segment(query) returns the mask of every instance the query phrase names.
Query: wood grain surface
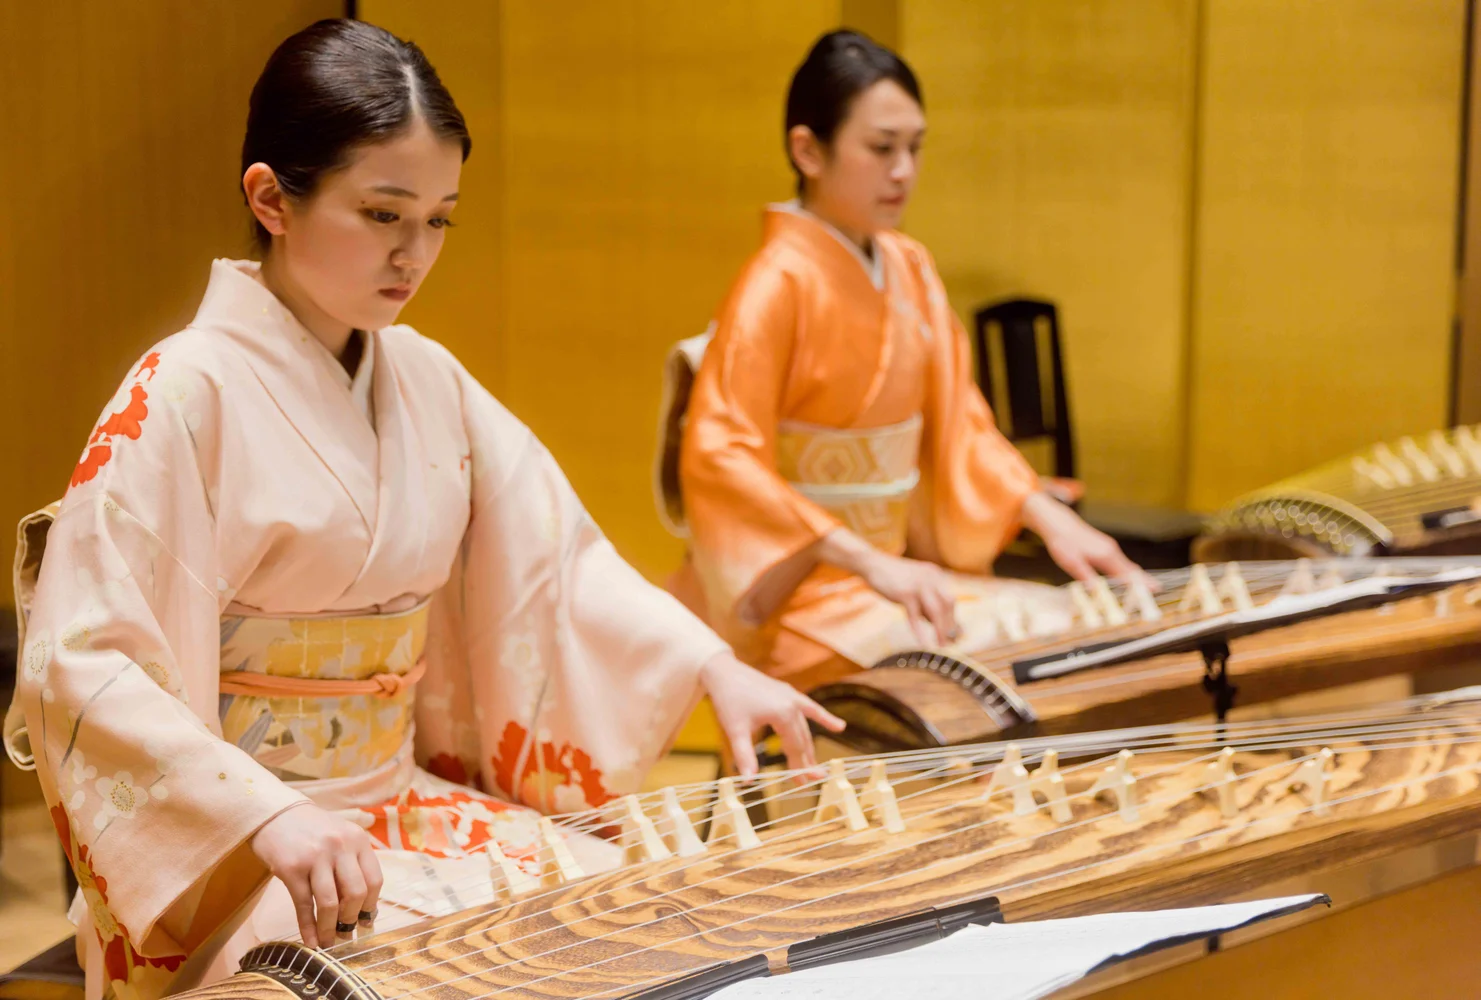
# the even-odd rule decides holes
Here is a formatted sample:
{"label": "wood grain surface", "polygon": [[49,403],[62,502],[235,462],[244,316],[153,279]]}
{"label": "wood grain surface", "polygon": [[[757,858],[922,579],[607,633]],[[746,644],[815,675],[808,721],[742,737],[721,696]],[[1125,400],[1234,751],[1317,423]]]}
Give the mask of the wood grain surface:
{"label": "wood grain surface", "polygon": [[[1292,875],[1347,866],[1474,827],[1481,818],[1481,725],[1455,710],[1415,717],[1399,737],[1304,741],[1302,733],[1236,754],[1238,813],[1228,820],[1205,792],[1208,745],[1136,756],[1140,804],[1137,822],[1127,823],[1106,803],[1083,794],[1101,771],[1100,761],[1063,769],[1073,816],[1058,823],[1043,809],[1020,817],[1002,792],[985,801],[981,769],[931,782],[897,780],[907,831],[890,835],[876,826],[851,834],[838,822],[815,824],[805,815],[765,831],[760,848],[734,852],[721,842],[703,856],[613,870],[510,905],[456,915],[340,948],[338,957],[386,1000],[414,995],[440,1000],[468,1000],[517,991],[520,997],[636,997],[659,982],[762,954],[775,953],[824,933],[988,895],[1000,897],[1010,919],[1208,902]],[[1318,814],[1292,782],[1299,765],[1316,753],[1321,742],[1337,750],[1327,784],[1327,813]]]}

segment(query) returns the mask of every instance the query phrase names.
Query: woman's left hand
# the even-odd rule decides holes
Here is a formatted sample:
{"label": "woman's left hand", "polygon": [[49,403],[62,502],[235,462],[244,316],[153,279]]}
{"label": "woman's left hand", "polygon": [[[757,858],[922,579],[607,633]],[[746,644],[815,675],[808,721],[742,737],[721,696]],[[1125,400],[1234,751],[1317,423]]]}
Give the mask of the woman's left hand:
{"label": "woman's left hand", "polygon": [[846,723],[790,686],[743,664],[727,651],[715,656],[702,667],[702,681],[711,699],[718,722],[730,745],[737,770],[741,777],[753,777],[759,769],[753,741],[760,730],[768,726],[780,736],[790,769],[808,769],[817,767],[816,753],[808,721],[812,720],[831,732],[841,732]]}

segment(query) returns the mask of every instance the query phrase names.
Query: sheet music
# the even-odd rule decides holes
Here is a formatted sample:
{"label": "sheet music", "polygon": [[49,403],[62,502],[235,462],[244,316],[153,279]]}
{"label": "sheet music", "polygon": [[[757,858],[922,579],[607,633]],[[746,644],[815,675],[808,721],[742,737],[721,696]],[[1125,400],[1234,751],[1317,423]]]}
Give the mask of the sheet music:
{"label": "sheet music", "polygon": [[1239,903],[1160,911],[1111,913],[1084,917],[967,927],[944,939],[906,951],[817,967],[780,976],[751,979],[712,993],[712,1000],[896,1000],[902,997],[930,997],[934,1000],[1034,1000],[1075,982],[1101,965],[1165,944],[1175,944],[1216,934],[1329,901],[1319,893]]}

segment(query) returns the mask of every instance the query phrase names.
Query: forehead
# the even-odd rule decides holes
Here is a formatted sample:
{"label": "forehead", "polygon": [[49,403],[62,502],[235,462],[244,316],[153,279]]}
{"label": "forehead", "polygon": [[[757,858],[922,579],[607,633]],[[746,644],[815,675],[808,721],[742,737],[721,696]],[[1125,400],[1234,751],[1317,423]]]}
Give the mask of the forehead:
{"label": "forehead", "polygon": [[921,106],[895,80],[879,80],[857,96],[852,106],[845,126],[863,129],[886,129],[903,133],[920,132],[925,126],[925,118]]}
{"label": "forehead", "polygon": [[357,150],[346,167],[338,175],[341,182],[356,187],[393,186],[416,192],[419,197],[436,200],[457,191],[462,164],[462,146],[455,140],[438,137],[419,119],[411,128],[386,140],[366,145]]}

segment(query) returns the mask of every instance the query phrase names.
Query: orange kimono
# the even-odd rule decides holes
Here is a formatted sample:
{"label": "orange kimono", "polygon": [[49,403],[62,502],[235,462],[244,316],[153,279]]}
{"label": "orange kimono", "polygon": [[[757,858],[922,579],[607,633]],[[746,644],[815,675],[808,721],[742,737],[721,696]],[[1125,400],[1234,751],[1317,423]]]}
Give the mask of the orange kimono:
{"label": "orange kimono", "polygon": [[999,431],[974,379],[970,347],[927,250],[896,231],[877,235],[872,260],[830,226],[793,204],[767,210],[764,245],[744,269],[718,316],[690,392],[677,463],[677,495],[665,497],[667,517],[690,536],[691,566],[710,622],[749,662],[804,689],[875,662],[882,656],[915,645],[903,611],[856,577],[809,556],[813,542],[844,525],[886,552],[932,561],[969,576],[954,576],[964,646],[980,648],[997,626],[996,604],[1022,586],[983,579],[995,558],[1018,530],[1022,500],[1039,487],[1035,472]]}

